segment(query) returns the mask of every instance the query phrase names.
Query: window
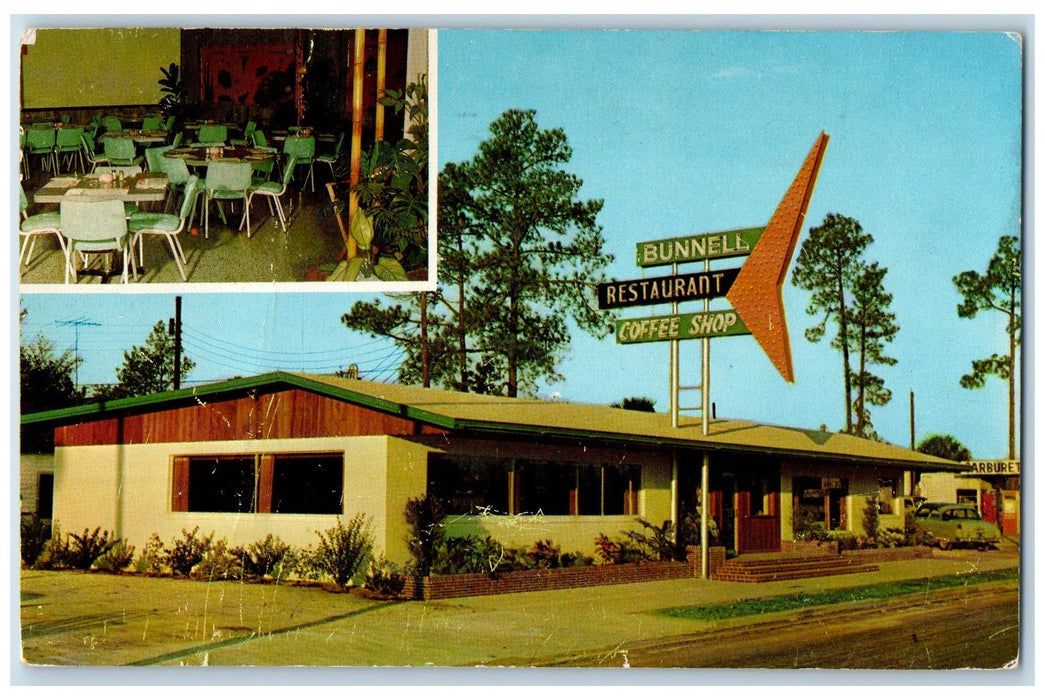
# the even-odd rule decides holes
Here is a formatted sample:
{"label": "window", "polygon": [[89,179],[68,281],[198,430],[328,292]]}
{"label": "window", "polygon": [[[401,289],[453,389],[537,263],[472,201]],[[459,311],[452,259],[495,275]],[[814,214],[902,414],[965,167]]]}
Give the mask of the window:
{"label": "window", "polygon": [[638,513],[638,493],[640,485],[640,467],[636,465],[601,465],[526,459],[512,460],[480,456],[470,457],[432,454],[429,459],[428,478],[428,493],[440,501],[445,513],[455,515],[540,513],[544,515],[634,515]]}
{"label": "window", "polygon": [[342,499],[344,466],[342,455],[286,456],[275,455],[273,467],[271,513],[321,514],[340,514],[343,509]]}
{"label": "window", "polygon": [[459,515],[486,513],[495,514],[507,514],[509,510],[508,498],[509,490],[508,484],[510,464],[507,459],[479,456],[469,457],[432,454],[429,459],[428,476],[428,494],[440,501],[445,513]]}
{"label": "window", "polygon": [[192,512],[223,512],[246,513],[255,511],[255,469],[254,458],[236,458],[189,458],[189,482],[187,511]]}
{"label": "window", "polygon": [[342,509],[344,463],[342,454],[255,454],[208,456],[175,457],[173,467],[172,510],[178,512],[324,514],[340,514]]}

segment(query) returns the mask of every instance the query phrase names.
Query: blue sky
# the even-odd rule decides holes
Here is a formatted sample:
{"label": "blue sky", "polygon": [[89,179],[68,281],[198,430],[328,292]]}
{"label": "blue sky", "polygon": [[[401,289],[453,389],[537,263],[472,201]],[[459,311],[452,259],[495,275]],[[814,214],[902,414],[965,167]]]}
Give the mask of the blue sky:
{"label": "blue sky", "polygon": [[[574,151],[568,169],[583,179],[582,197],[605,200],[599,221],[614,261],[608,275],[619,280],[643,276],[632,260],[638,241],[765,224],[822,129],[832,136],[800,240],[831,211],[856,218],[875,239],[867,255],[889,269],[886,283],[901,331],[888,350],[899,364],[879,369],[895,399],[872,412],[873,424],[886,440],[906,446],[909,439],[908,391],[915,392],[917,439],[934,432],[952,433],[980,458],[1003,458],[1006,448],[1006,386],[999,379],[974,392],[957,384],[974,359],[1007,351],[1001,315],[983,314],[973,320],[958,319],[952,277],[965,269],[984,271],[1001,235],[1020,233],[1021,49],[1018,39],[999,33],[947,33],[523,31],[454,30],[439,32],[438,119],[439,164],[468,159],[488,133],[487,126],[508,108],[536,109],[539,126],[564,128]],[[354,301],[374,294],[185,294],[186,353],[199,363],[190,380],[199,382],[279,368],[323,372],[358,363],[364,377],[392,380],[398,356],[390,344],[348,332],[338,320]],[[712,341],[711,394],[719,415],[806,427],[844,427],[840,355],[825,343],[808,344],[801,332],[815,320],[804,312],[807,297],[787,280],[784,291],[796,376],[793,386],[782,380],[751,336]],[[100,325],[80,326],[81,382],[112,382],[123,350],[142,342],[155,321],[174,315],[171,294],[49,295],[22,296],[29,315],[22,333],[44,333],[61,348],[74,346],[74,327],[67,322],[82,319]],[[662,412],[668,408],[668,344],[618,345],[610,338],[599,342],[575,331],[572,352],[560,368],[567,380],[540,390],[569,401],[609,403],[627,396],[650,396]],[[681,343],[683,384],[699,381],[699,342]],[[668,312],[664,306],[624,310],[624,317]]]}

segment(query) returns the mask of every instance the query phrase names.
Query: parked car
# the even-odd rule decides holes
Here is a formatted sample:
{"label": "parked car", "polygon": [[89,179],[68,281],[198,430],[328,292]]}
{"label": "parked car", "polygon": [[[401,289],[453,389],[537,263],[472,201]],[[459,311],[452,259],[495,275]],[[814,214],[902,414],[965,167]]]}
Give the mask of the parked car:
{"label": "parked car", "polygon": [[966,504],[939,503],[926,502],[920,505],[915,512],[915,527],[942,550],[948,550],[953,546],[972,545],[983,551],[1000,541],[1001,535],[997,526],[982,519],[974,505]]}

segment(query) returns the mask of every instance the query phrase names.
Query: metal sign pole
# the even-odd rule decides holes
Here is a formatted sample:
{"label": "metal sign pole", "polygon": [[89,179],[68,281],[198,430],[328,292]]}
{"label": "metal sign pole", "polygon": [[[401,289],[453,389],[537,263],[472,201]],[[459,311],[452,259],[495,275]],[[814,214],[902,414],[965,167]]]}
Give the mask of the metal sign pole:
{"label": "metal sign pole", "polygon": [[[670,361],[669,380],[670,385],[669,390],[669,401],[672,427],[676,429],[679,425],[679,343],[678,339],[674,339],[669,342]],[[678,313],[678,302],[672,302],[671,307],[671,312],[673,316]],[[672,275],[678,275],[678,263],[672,263]]]}
{"label": "metal sign pole", "polygon": [[[709,575],[708,519],[709,515],[709,454],[706,449],[703,453],[701,475],[701,579],[707,579]],[[701,359],[701,377],[702,434],[706,437],[709,433],[710,403],[710,337],[705,337],[701,339],[702,348]],[[709,311],[709,300],[704,300],[704,312]],[[705,271],[709,270],[710,260],[704,260]]]}

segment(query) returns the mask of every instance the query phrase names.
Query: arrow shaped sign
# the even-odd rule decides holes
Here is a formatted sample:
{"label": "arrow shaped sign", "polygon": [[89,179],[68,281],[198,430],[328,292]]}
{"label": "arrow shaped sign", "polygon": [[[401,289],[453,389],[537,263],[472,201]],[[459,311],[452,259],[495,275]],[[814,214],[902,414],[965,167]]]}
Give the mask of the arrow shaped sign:
{"label": "arrow shaped sign", "polygon": [[795,382],[788,334],[782,296],[782,287],[800,232],[827,144],[830,137],[822,132],[777,208],[761,236],[728,292],[726,297],[786,382]]}

